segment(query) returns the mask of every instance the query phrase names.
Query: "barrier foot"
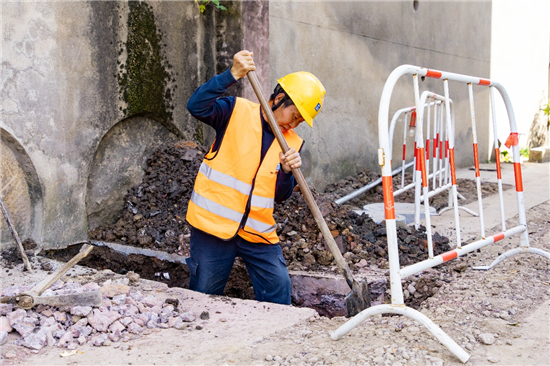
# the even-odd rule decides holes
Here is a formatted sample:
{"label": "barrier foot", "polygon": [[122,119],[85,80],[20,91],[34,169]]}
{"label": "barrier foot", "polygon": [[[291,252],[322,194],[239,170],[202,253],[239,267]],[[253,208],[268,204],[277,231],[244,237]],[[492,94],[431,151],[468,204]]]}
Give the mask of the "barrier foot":
{"label": "barrier foot", "polygon": [[484,266],[472,267],[473,269],[478,270],[488,270],[492,268],[504,260],[517,254],[525,253],[529,253],[538,254],[550,260],[550,253],[537,248],[525,247],[519,247],[521,248],[516,248],[508,251],[504,253],[497,258],[488,266]]}
{"label": "barrier foot", "polygon": [[332,333],[330,337],[334,340],[338,340],[368,318],[374,315],[386,313],[390,313],[404,315],[417,321],[427,328],[433,336],[437,338],[441,344],[442,344],[462,362],[464,363],[471,357],[468,353],[454,341],[434,323],[427,317],[418,311],[409,307],[402,305],[394,305],[384,304],[371,307],[364,310],[349,320]]}
{"label": "barrier foot", "polygon": [[[471,214],[472,216],[477,217],[479,216],[479,214],[472,210],[462,206],[458,206],[459,211],[460,210],[463,210]],[[454,208],[452,207],[445,207],[439,211],[439,215],[446,211],[451,210]]]}

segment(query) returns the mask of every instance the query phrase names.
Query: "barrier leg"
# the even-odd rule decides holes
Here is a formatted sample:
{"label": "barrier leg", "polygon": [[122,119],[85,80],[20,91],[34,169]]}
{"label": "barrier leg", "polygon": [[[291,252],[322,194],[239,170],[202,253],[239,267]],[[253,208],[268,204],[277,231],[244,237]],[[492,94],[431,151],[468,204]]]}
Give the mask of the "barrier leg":
{"label": "barrier leg", "polygon": [[490,88],[490,94],[492,115],[493,131],[494,135],[495,153],[495,157],[497,174],[498,188],[500,204],[501,221],[502,225],[502,231],[506,231],[504,205],[503,194],[502,181],[500,161],[500,155],[497,128],[496,113],[494,97],[494,88],[492,85]]}
{"label": "barrier leg", "polygon": [[[462,210],[470,214],[475,217],[476,217],[480,216],[476,212],[472,210],[462,206],[458,206],[458,210]],[[455,208],[451,206],[443,208],[439,211],[439,215],[449,210],[451,210]]]}
{"label": "barrier leg", "polygon": [[457,190],[455,169],[454,150],[454,133],[451,118],[448,81],[446,78],[443,82],[444,82],[444,94],[446,102],[446,116],[448,135],[449,146],[448,150],[449,160],[449,164],[452,186],[452,195],[454,210],[456,232],[457,248],[461,248],[461,239],[459,219],[457,196]]}
{"label": "barrier leg", "polygon": [[494,260],[491,264],[487,266],[483,266],[473,267],[471,268],[478,270],[488,270],[492,268],[498,264],[506,259],[511,257],[517,254],[527,253],[531,253],[540,255],[550,260],[550,253],[537,248],[527,247],[519,247],[521,248],[516,248],[508,251],[504,253]]}
{"label": "barrier leg", "polygon": [[422,325],[442,344],[462,362],[465,363],[471,357],[468,353],[454,341],[440,328],[427,317],[418,311],[417,310],[401,305],[402,306],[397,306],[385,304],[383,305],[378,305],[364,310],[346,322],[335,331],[331,333],[331,338],[334,340],[338,340],[348,333],[354,328],[370,317],[377,314],[390,313],[402,315],[406,316],[417,321]]}
{"label": "barrier leg", "polygon": [[476,183],[478,203],[480,223],[480,233],[482,238],[485,238],[485,233],[482,201],[481,184],[478,150],[477,135],[476,128],[475,113],[472,83],[467,83],[468,87],[470,104],[470,110],[472,129],[472,134],[473,150],[475,170]]}

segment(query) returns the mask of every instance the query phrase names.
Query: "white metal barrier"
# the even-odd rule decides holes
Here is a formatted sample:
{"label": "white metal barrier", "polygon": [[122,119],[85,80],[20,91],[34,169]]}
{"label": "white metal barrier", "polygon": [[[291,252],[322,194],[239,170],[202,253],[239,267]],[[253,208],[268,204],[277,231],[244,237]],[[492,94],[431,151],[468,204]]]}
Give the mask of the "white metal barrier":
{"label": "white metal barrier", "polygon": [[[402,65],[394,70],[387,79],[381,98],[379,112],[379,136],[380,148],[378,152],[379,164],[381,164],[390,273],[391,304],[378,305],[364,310],[345,323],[330,335],[334,340],[338,340],[370,316],[383,313],[392,313],[404,315],[416,320],[423,325],[462,362],[466,362],[470,356],[432,321],[421,313],[404,305],[403,289],[401,281],[407,277],[514,235],[520,234],[520,247],[508,251],[500,256],[490,265],[481,269],[488,269],[505,259],[519,253],[531,253],[538,254],[550,259],[550,253],[529,246],[523,192],[517,130],[513,109],[507,93],[503,86],[496,82],[486,79],[447,72],[428,69],[410,65]],[[502,232],[487,237],[483,234],[481,240],[462,246],[460,238],[460,230],[457,230],[457,245],[455,249],[434,257],[431,241],[431,230],[427,190],[426,159],[419,159],[417,170],[425,196],[426,222],[429,255],[428,259],[403,268],[400,267],[397,243],[396,221],[391,166],[392,151],[388,129],[389,104],[394,87],[399,78],[404,75],[413,75],[416,106],[423,106],[429,95],[425,94],[420,98],[418,86],[418,77],[428,77],[443,80],[447,129],[449,134],[449,142],[448,155],[456,222],[458,226],[458,219],[455,166],[454,161],[454,135],[451,126],[451,115],[448,82],[450,80],[467,84],[470,91],[470,105],[473,109],[471,86],[474,84],[489,87],[491,92],[491,100],[493,111],[493,121],[495,130],[493,89],[498,90],[507,109],[511,133],[506,146],[512,146],[519,225],[507,230],[504,226],[504,217]],[[476,165],[476,179],[479,175],[479,165],[477,161],[477,140],[474,132],[473,136]],[[424,156],[423,138],[417,140],[418,156]],[[500,171],[498,146],[496,146],[497,166],[497,175],[500,183],[501,176]],[[475,118],[472,113],[472,123],[475,128]],[[501,198],[501,213],[504,210]],[[420,115],[420,120],[424,117]]]}
{"label": "white metal barrier", "polygon": [[[445,97],[427,92],[425,104],[420,103],[427,110],[426,127],[427,131],[426,144],[426,165],[428,174],[427,179],[433,179],[432,188],[428,193],[429,198],[445,191],[449,193],[449,203],[448,207],[441,209],[440,213],[453,208],[448,157],[448,138],[447,127],[443,117],[443,110],[445,103]],[[421,170],[417,163],[418,145],[418,139],[422,137],[423,126],[417,127],[417,106],[412,106],[400,109],[393,114],[389,129],[389,145],[393,147],[393,138],[397,124],[403,115],[403,143],[401,167],[392,171],[392,176],[401,173],[401,189],[394,191],[394,198],[415,188],[415,226],[418,230],[420,223],[420,203],[424,201],[419,178]],[[335,203],[341,204],[369,190],[382,183],[382,177],[349,194],[336,200]],[[414,141],[414,152],[412,161],[408,162],[406,160],[408,129],[413,133]],[[432,164],[433,170],[430,174],[430,128],[432,124],[430,120],[432,107],[433,107],[433,153]],[[405,172],[408,167],[413,167],[413,182],[405,186]],[[454,112],[453,101],[449,99],[451,107],[451,128],[454,128]],[[478,216],[476,212],[461,206],[457,207],[473,215]],[[464,199],[463,195],[457,192],[459,198]],[[424,109],[420,115],[424,116]]]}

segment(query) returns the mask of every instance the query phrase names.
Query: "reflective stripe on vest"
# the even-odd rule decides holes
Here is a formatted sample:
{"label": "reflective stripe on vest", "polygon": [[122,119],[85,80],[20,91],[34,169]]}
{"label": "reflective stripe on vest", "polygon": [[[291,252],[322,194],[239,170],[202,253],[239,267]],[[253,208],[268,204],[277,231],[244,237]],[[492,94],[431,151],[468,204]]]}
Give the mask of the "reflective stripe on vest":
{"label": "reflective stripe on vest", "polygon": [[[189,205],[186,219],[192,226],[222,239],[230,239],[238,235],[251,242],[277,243],[276,226],[273,216],[275,187],[278,169],[280,148],[276,140],[272,143],[260,165],[260,158],[262,131],[259,105],[238,97],[235,106],[218,151],[210,151],[205,157],[198,172],[193,193]],[[291,130],[284,134],[288,144],[299,151],[303,140]],[[250,208],[244,227],[240,228],[249,201]]]}

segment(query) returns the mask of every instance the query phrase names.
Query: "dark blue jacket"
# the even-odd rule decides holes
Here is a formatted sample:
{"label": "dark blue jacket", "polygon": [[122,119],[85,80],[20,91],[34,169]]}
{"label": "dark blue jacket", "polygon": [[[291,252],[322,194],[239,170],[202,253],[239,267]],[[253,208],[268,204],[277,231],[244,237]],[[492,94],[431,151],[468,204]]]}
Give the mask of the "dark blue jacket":
{"label": "dark blue jacket", "polygon": [[[197,89],[188,101],[187,107],[190,113],[196,118],[214,128],[216,132],[216,139],[213,147],[213,151],[217,151],[220,145],[234,108],[236,97],[221,97],[228,88],[237,83],[229,69],[223,73],[215,76]],[[275,201],[279,203],[289,198],[296,183],[292,172],[286,174],[281,168],[278,174],[275,192]],[[261,159],[263,159],[266,153],[273,142],[275,137],[267,121],[261,116],[263,133],[262,138]]]}

